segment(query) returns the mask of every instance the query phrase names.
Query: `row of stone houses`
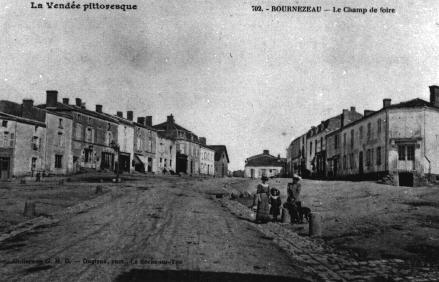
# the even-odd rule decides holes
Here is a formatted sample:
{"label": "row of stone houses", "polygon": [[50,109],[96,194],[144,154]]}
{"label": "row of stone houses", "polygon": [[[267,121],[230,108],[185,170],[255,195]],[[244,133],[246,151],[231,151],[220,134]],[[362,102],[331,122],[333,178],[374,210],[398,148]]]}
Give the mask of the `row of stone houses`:
{"label": "row of stone houses", "polygon": [[225,145],[206,145],[206,138],[199,137],[176,123],[172,115],[168,116],[166,122],[156,125],[152,125],[152,116],[141,116],[135,122],[133,111],[127,111],[126,118],[120,110],[114,115],[103,112],[103,105],[96,105],[95,110],[90,110],[79,97],[72,104],[67,97],[58,102],[58,91],[46,91],[46,104],[34,105],[33,100],[25,99],[22,104],[4,100],[0,101],[0,179],[5,180],[15,177],[33,175],[37,173],[52,174],[68,174],[90,170],[118,170],[122,172],[181,173],[223,177],[227,175],[229,159]]}
{"label": "row of stone houses", "polygon": [[343,110],[341,114],[321,122],[318,126],[313,126],[310,130],[296,138],[291,142],[287,150],[287,174],[297,173],[305,177],[341,179],[382,179],[395,185],[416,186],[428,180],[435,180],[439,173],[439,86],[430,86],[430,100],[426,101],[418,98],[392,105],[391,99],[383,99],[383,107],[377,111],[365,110],[363,114],[357,113],[355,107]]}

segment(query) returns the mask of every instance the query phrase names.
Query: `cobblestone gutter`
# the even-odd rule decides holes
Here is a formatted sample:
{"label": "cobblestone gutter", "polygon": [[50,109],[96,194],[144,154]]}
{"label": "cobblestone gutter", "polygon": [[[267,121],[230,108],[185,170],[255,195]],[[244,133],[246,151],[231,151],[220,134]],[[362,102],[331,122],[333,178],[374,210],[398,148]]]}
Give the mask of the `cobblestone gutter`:
{"label": "cobblestone gutter", "polygon": [[[404,260],[396,259],[358,261],[347,253],[343,254],[335,251],[328,246],[316,240],[306,237],[301,236],[291,230],[285,228],[284,224],[276,223],[259,224],[249,223],[259,230],[265,235],[269,237],[284,250],[289,253],[292,258],[302,264],[306,273],[323,281],[439,281],[439,269],[426,267],[414,267],[407,264]],[[221,199],[222,205],[228,208],[232,213],[241,218],[252,221],[252,211],[238,202],[233,200]]]}

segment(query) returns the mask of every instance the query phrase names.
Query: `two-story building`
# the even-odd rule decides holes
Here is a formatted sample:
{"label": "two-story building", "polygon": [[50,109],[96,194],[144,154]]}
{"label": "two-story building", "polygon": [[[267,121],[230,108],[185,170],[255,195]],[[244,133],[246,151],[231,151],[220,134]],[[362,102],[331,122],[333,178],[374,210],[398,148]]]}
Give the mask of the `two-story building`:
{"label": "two-story building", "polygon": [[[27,147],[23,148],[19,148],[15,154],[16,157],[22,157],[26,159],[30,156],[30,174],[32,175],[36,171],[46,174],[67,174],[72,172],[73,168],[71,149],[72,119],[68,116],[61,113],[53,112],[35,107],[32,99],[24,99],[21,105],[17,103],[9,101],[0,101],[0,109],[5,113],[16,117],[16,120],[29,121],[39,124],[44,123],[44,128],[41,126],[35,126],[35,134],[31,137],[33,150],[29,151]],[[21,136],[19,140],[14,144],[19,147],[22,142],[26,143],[29,138]],[[9,136],[13,136],[17,139],[17,135],[7,130]],[[27,173],[22,172],[18,172],[13,175],[22,175]],[[20,161],[18,159],[14,164],[19,165]],[[42,132],[37,133],[44,130],[44,137],[43,139]],[[17,127],[21,131],[21,125]],[[32,132],[30,129],[27,133]]]}
{"label": "two-story building", "polygon": [[269,154],[269,150],[263,150],[262,154],[255,155],[247,158],[245,162],[244,177],[253,178],[259,178],[263,176],[272,177],[276,177],[281,176],[285,173],[286,163],[286,159],[280,158],[280,156],[276,157]]}
{"label": "two-story building", "polygon": [[157,136],[156,154],[157,164],[157,172],[165,174],[170,173],[172,174],[176,172],[176,148],[174,140],[170,139],[163,135],[160,131]]}
{"label": "two-story building", "polygon": [[[157,135],[157,131],[152,125],[152,119],[151,115],[146,117],[138,117],[136,122],[134,124],[134,160],[135,170],[141,172],[148,172],[155,173],[160,165],[156,157]],[[128,120],[133,120],[133,112],[128,110],[127,115]]]}
{"label": "two-story building", "polygon": [[46,124],[42,121],[25,118],[5,113],[0,110],[0,180],[7,180],[13,177],[28,176],[32,176],[38,173],[43,173],[45,168],[45,152]]}
{"label": "two-story building", "polygon": [[344,109],[341,115],[338,115],[321,122],[318,126],[313,126],[306,135],[307,149],[306,160],[307,158],[306,167],[310,172],[311,176],[321,178],[327,176],[327,163],[326,140],[326,135],[339,128],[343,125],[359,119],[363,116],[356,111],[355,107],[351,107],[350,110]]}
{"label": "two-story building", "polygon": [[376,111],[366,110],[363,118],[352,122],[327,136],[328,151],[328,155],[331,159],[328,169],[333,177],[353,179],[379,179],[385,177],[390,177],[395,185],[413,186],[421,184],[426,180],[437,177],[439,173],[439,128],[437,124],[439,117],[439,86],[430,86],[430,102],[420,99],[415,99],[391,105],[391,99],[384,99],[382,108]]}
{"label": "two-story building", "polygon": [[117,137],[119,148],[119,167],[120,171],[126,172],[130,172],[134,171],[135,166],[134,165],[134,134],[135,130],[134,121],[123,117],[123,112],[118,111],[115,117],[118,121],[118,139]]}
{"label": "two-story building", "polygon": [[167,117],[167,121],[160,124],[154,126],[163,137],[174,140],[176,148],[176,173],[185,173],[191,175],[195,175],[199,174],[200,160],[200,146],[198,136],[181,126],[176,123],[172,114]]}
{"label": "two-story building", "polygon": [[115,151],[112,146],[115,141],[117,144],[118,128],[118,121],[116,118],[104,113],[102,105],[96,105],[95,111],[88,110],[85,104],[80,98],[76,98],[75,104],[70,104],[69,99],[64,98],[62,103],[58,102],[58,91],[47,91],[46,104],[38,106],[49,111],[59,113],[63,113],[73,120],[72,147],[73,163],[74,171],[79,171],[84,169],[101,170],[115,170]]}
{"label": "two-story building", "polygon": [[199,170],[199,174],[204,175],[210,176],[214,176],[215,174],[215,152],[213,149],[206,145],[206,138],[204,137],[199,137],[200,153],[199,155],[200,157],[199,164],[200,162]]}
{"label": "two-story building", "polygon": [[224,145],[209,145],[209,147],[213,149],[215,152],[215,165],[214,163],[215,171],[215,177],[224,177],[228,176],[228,165],[230,162],[226,146]]}
{"label": "two-story building", "polygon": [[297,174],[303,176],[307,176],[306,163],[306,133],[293,140],[290,144],[287,149],[287,176],[290,177],[294,174]]}

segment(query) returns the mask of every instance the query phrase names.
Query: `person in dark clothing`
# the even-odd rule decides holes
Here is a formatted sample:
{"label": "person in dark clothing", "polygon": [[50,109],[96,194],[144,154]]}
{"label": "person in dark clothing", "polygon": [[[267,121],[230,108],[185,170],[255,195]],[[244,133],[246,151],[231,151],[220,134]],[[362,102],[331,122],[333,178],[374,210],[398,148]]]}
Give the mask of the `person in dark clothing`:
{"label": "person in dark clothing", "polygon": [[300,215],[301,203],[300,199],[301,185],[300,181],[301,177],[294,173],[293,178],[293,182],[288,184],[287,194],[288,196],[287,200],[286,207],[289,211],[291,220],[291,223],[301,223]]}
{"label": "person in dark clothing", "polygon": [[270,213],[272,216],[272,221],[275,222],[277,221],[277,218],[280,214],[281,201],[280,196],[280,191],[276,188],[272,188],[270,191],[270,203],[271,207],[270,209]]}
{"label": "person in dark clothing", "polygon": [[270,220],[269,211],[269,187],[267,183],[268,179],[266,176],[262,176],[261,181],[263,182],[257,185],[257,191],[254,197],[253,205],[253,209],[257,210],[256,211],[256,222],[259,223],[265,223],[269,221]]}

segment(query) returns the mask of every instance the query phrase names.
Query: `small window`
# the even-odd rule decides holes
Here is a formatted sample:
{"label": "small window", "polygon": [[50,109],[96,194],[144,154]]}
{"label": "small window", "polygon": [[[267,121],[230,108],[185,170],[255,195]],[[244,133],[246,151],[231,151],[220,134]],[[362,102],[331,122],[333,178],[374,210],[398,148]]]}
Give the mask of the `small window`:
{"label": "small window", "polygon": [[381,147],[377,147],[376,156],[376,163],[378,166],[381,165]]}
{"label": "small window", "polygon": [[407,145],[407,160],[413,161],[415,158],[415,149],[414,145]]}
{"label": "small window", "polygon": [[366,166],[368,166],[368,168],[371,164],[371,152],[369,148],[366,152]]}
{"label": "small window", "polygon": [[371,123],[368,123],[367,126],[367,140],[368,142],[371,138]]}
{"label": "small window", "polygon": [[383,120],[379,119],[377,121],[377,132],[379,136],[381,133],[382,121]]}
{"label": "small window", "polygon": [[61,155],[55,155],[55,168],[62,168],[62,160],[63,156]]}
{"label": "small window", "polygon": [[354,146],[354,131],[353,128],[350,132],[351,142],[350,141],[351,145],[351,148],[355,147]]}
{"label": "small window", "polygon": [[343,147],[345,148],[346,147],[346,143],[347,135],[345,132],[343,135]]}
{"label": "small window", "polygon": [[400,160],[404,160],[406,159],[405,154],[405,146],[403,145],[398,145],[398,159]]}
{"label": "small window", "polygon": [[59,122],[58,128],[61,129],[63,128],[63,119],[61,118],[60,117]]}
{"label": "small window", "polygon": [[362,140],[363,136],[363,126],[360,126],[359,131],[359,139]]}
{"label": "small window", "polygon": [[2,127],[7,127],[8,125],[8,121],[7,120],[3,120],[2,123]]}
{"label": "small window", "polygon": [[61,147],[64,146],[64,141],[63,134],[62,132],[58,132],[58,136],[57,145]]}

